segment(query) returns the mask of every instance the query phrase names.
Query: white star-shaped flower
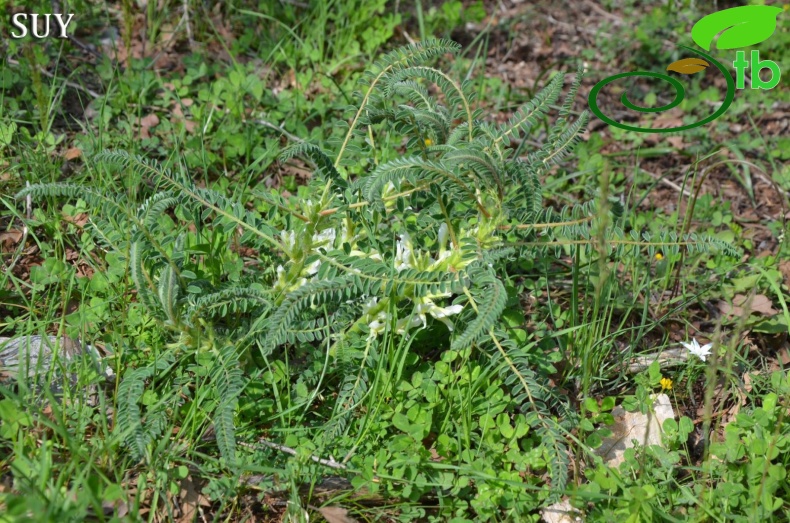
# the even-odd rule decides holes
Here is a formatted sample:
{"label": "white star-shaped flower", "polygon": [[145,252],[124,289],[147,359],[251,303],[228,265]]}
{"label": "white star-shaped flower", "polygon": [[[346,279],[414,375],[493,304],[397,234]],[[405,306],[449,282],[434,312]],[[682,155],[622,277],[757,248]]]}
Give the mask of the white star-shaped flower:
{"label": "white star-shaped flower", "polygon": [[696,356],[702,360],[702,361],[706,361],[706,357],[710,355],[713,344],[709,343],[703,346],[701,346],[695,338],[689,343],[681,342],[684,347],[692,354]]}

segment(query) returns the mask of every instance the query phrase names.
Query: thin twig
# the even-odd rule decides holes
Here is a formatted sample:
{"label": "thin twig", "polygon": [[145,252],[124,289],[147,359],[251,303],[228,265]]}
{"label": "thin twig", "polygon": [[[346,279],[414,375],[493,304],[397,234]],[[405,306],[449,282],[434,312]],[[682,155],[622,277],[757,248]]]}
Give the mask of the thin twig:
{"label": "thin twig", "polygon": [[508,230],[513,228],[518,229],[532,229],[555,228],[580,224],[594,220],[595,216],[589,216],[573,220],[561,222],[547,223],[522,224],[510,225],[500,225],[498,228],[502,230]]}
{"label": "thin twig", "polygon": [[[2,270],[8,275],[11,275],[13,270],[24,252],[25,247],[29,233],[29,229],[27,225],[27,221],[23,222],[22,236],[18,245],[17,250],[10,264]],[[32,216],[32,198],[30,194],[28,194],[25,200],[26,204],[25,209],[25,213],[27,220],[30,220]],[[30,182],[26,180],[26,187],[30,187]]]}
{"label": "thin twig", "polygon": [[678,185],[670,180],[657,174],[653,173],[641,168],[638,169],[656,179],[661,183],[683,194],[684,196],[689,197],[691,196],[691,192],[687,188],[683,188]]}
{"label": "thin twig", "polygon": [[401,26],[400,25],[400,29],[403,36],[407,41],[410,45],[415,45],[416,43],[414,40],[405,29]]}
{"label": "thin twig", "polygon": [[[75,83],[69,81],[64,79],[63,81],[64,85],[84,92],[97,99],[103,96],[87,88]],[[50,78],[56,79],[58,77],[51,73],[40,67],[38,67],[39,72],[44,75]],[[18,61],[12,59],[8,59],[8,63],[12,65],[20,65]]]}
{"label": "thin twig", "polygon": [[67,35],[68,40],[73,44],[85,51],[91,54],[100,59],[102,59],[106,56],[101,52],[94,48],[94,46],[86,44],[72,35]]}
{"label": "thin twig", "polygon": [[188,4],[189,0],[183,0],[183,7],[184,13],[183,15],[185,20],[186,30],[187,35],[189,44],[191,51],[194,47],[194,42],[191,28],[189,18],[189,6]]}
{"label": "thin twig", "polygon": [[636,357],[631,359],[626,366],[629,373],[637,373],[648,369],[653,362],[658,361],[661,368],[680,365],[687,361],[688,351],[683,348],[665,350],[657,353],[655,353]]}
{"label": "thin twig", "polygon": [[[256,444],[240,442],[239,445],[249,448],[257,449],[259,444],[260,445],[294,456],[298,455],[297,451],[292,448],[263,439],[259,439]],[[335,460],[331,455],[329,459],[320,458],[319,456],[310,455],[310,459],[315,462],[328,467],[338,469],[347,470],[347,466],[342,463]]]}
{"label": "thin twig", "polygon": [[[151,63],[147,67],[147,69],[153,69],[159,59],[165,52],[169,50],[171,44],[174,40],[185,21],[188,23],[188,15],[186,9],[185,9],[177,25],[167,41],[162,44],[161,48],[152,59]],[[143,38],[143,44],[145,45],[147,39]],[[145,47],[142,53],[145,57]],[[187,33],[189,33],[189,29],[187,27]],[[192,43],[190,39],[190,44]]]}
{"label": "thin twig", "polygon": [[618,16],[605,10],[599,6],[593,1],[585,0],[585,3],[593,10],[614,22],[617,25],[623,25],[623,20]]}
{"label": "thin twig", "polygon": [[[29,221],[32,216],[32,197],[29,192],[26,196],[26,217]],[[30,187],[29,181],[26,181],[26,188]],[[27,225],[25,225],[25,235],[27,232]]]}
{"label": "thin twig", "polygon": [[282,126],[278,126],[272,123],[262,119],[257,119],[256,122],[257,123],[264,126],[278,131],[291,140],[298,143],[303,143],[304,140],[292,134],[285,130]]}

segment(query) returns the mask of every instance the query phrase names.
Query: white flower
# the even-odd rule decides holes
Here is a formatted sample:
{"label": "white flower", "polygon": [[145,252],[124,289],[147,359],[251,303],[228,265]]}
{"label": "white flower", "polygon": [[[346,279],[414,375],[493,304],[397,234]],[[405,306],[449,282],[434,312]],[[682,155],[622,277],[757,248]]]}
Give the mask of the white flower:
{"label": "white flower", "polygon": [[318,271],[320,267],[322,261],[318,260],[314,260],[316,261],[304,268],[306,275],[311,276],[315,275]]}
{"label": "white flower", "polygon": [[440,263],[451,256],[452,256],[453,252],[448,250],[444,250],[439,253],[435,262],[436,264]]}
{"label": "white flower", "polygon": [[701,347],[695,337],[690,343],[682,342],[682,345],[692,354],[696,356],[702,360],[702,361],[706,361],[706,357],[710,355],[713,344],[709,343]]}
{"label": "white flower", "polygon": [[400,240],[397,241],[396,246],[396,270],[400,271],[404,269],[413,268],[412,257],[412,244],[408,233],[404,232]]}
{"label": "white flower", "polygon": [[463,306],[459,305],[452,305],[445,307],[438,307],[431,299],[425,298],[423,302],[418,304],[415,308],[415,318],[419,318],[418,324],[421,323],[423,328],[427,327],[426,317],[426,313],[445,324],[451,332],[454,328],[453,323],[447,317],[460,313],[463,310]]}
{"label": "white flower", "polygon": [[351,233],[352,229],[349,225],[350,221],[347,218],[342,224],[340,234],[340,244],[347,243],[353,245],[357,236]]}
{"label": "white flower", "polygon": [[376,319],[368,324],[370,331],[369,338],[373,338],[378,334],[384,331],[386,324],[385,322],[380,320],[381,319]]}
{"label": "white flower", "polygon": [[288,253],[292,251],[296,244],[296,236],[294,231],[281,231],[280,235],[282,239],[283,245]]}
{"label": "white flower", "polygon": [[384,332],[391,318],[390,314],[389,314],[384,311],[380,311],[371,322],[367,323],[370,330],[368,337],[368,339],[373,339],[379,334]]}
{"label": "white flower", "polygon": [[362,313],[364,315],[369,313],[371,309],[376,306],[378,302],[378,298],[374,296],[364,303]]}
{"label": "white flower", "polygon": [[419,315],[413,315],[415,316],[401,318],[396,324],[396,333],[401,335],[406,334],[409,329],[420,326],[422,320]]}
{"label": "white flower", "polygon": [[314,234],[312,240],[313,248],[321,247],[332,248],[334,244],[336,236],[336,232],[334,228],[329,228],[321,232]]}
{"label": "white flower", "polygon": [[447,240],[449,235],[449,229],[446,223],[442,223],[439,229],[438,234],[438,245],[441,254],[444,251],[447,244]]}
{"label": "white flower", "polygon": [[463,305],[452,305],[445,307],[441,308],[441,307],[434,306],[430,312],[433,317],[437,319],[445,318],[452,315],[459,314],[463,309]]}

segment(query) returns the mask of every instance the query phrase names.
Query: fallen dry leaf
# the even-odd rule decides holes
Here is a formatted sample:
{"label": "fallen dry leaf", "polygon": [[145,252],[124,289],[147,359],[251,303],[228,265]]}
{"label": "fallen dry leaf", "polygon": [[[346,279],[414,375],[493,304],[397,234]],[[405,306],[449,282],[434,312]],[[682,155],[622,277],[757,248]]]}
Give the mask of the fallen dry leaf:
{"label": "fallen dry leaf", "polygon": [[753,388],[752,384],[754,380],[754,377],[759,377],[760,373],[756,371],[750,372],[745,372],[742,377],[744,384],[744,389],[746,393],[751,392]]}
{"label": "fallen dry leaf", "polygon": [[73,160],[80,157],[82,154],[82,150],[76,147],[73,147],[68,149],[64,152],[63,157],[67,160]]}
{"label": "fallen dry leaf", "polygon": [[328,523],[358,523],[358,521],[348,515],[348,510],[344,508],[335,506],[328,507],[323,507],[318,509],[322,516],[325,518]]}
{"label": "fallen dry leaf", "polygon": [[5,251],[11,251],[16,247],[23,236],[23,232],[20,230],[13,229],[8,231],[0,232],[0,244]]}
{"label": "fallen dry leaf", "polygon": [[674,148],[680,150],[684,148],[683,136],[671,136],[666,139],[667,142]]}
{"label": "fallen dry leaf", "polygon": [[63,215],[63,221],[74,224],[81,228],[85,226],[89,221],[89,217],[87,213],[79,213],[73,216]]}
{"label": "fallen dry leaf", "polygon": [[178,519],[179,523],[190,523],[195,520],[199,506],[210,507],[210,503],[207,498],[196,490],[194,482],[191,476],[188,476],[181,481],[180,499],[181,501],[181,517]]}
{"label": "fallen dry leaf", "polygon": [[723,301],[719,301],[718,305],[719,311],[729,319],[731,319],[743,316],[745,311],[740,307],[735,306]]}
{"label": "fallen dry leaf", "polygon": [[[197,127],[197,122],[191,120],[187,120],[180,105],[175,102],[172,111],[172,115],[170,121],[175,127],[178,123],[183,124],[186,130],[190,134],[194,132]],[[186,104],[183,106],[188,107]]]}
{"label": "fallen dry leaf", "polygon": [[[655,128],[668,128],[683,126],[683,116],[681,112],[673,109],[659,114],[655,119],[653,124]],[[661,140],[656,136],[654,142],[657,143]]]}
{"label": "fallen dry leaf", "polygon": [[150,138],[150,134],[149,130],[159,124],[160,121],[158,116],[152,113],[140,119],[139,123],[140,127],[140,133],[142,138]]}
{"label": "fallen dry leaf", "polygon": [[769,317],[779,313],[773,307],[771,300],[766,296],[761,294],[755,295],[751,299],[747,296],[739,294],[733,297],[732,305],[721,300],[718,305],[719,310],[730,319],[741,317],[748,312],[749,314],[754,313],[761,314]]}
{"label": "fallen dry leaf", "polygon": [[778,313],[778,310],[773,309],[771,300],[766,295],[758,294],[751,299],[751,303],[749,303],[749,297],[742,295],[736,295],[733,300],[733,302],[736,306],[743,307],[748,307],[753,312],[759,313],[768,316],[772,316]]}
{"label": "fallen dry leaf", "polygon": [[779,270],[783,274],[784,283],[790,288],[790,261],[783,261],[778,264]]}

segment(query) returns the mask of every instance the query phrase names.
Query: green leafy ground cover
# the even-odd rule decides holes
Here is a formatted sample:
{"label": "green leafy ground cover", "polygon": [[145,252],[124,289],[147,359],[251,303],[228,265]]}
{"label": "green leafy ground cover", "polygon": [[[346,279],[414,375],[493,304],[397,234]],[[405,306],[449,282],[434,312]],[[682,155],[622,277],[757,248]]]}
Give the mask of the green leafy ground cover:
{"label": "green leafy ground cover", "polygon": [[[74,43],[6,40],[0,120],[2,263],[0,335],[55,334],[77,338],[97,349],[113,372],[109,377],[88,358],[60,362],[40,380],[62,385],[62,397],[40,382],[4,381],[0,390],[0,520],[228,521],[538,521],[541,508],[567,497],[588,521],[784,521],[790,517],[788,397],[788,253],[784,223],[790,182],[781,114],[787,111],[788,91],[739,92],[728,114],[706,127],[661,139],[597,126],[584,110],[590,86],[609,73],[670,63],[680,58],[666,40],[689,46],[688,28],[705,12],[687,3],[604,2],[578,11],[592,20],[584,40],[572,39],[573,56],[560,57],[568,10],[528,6],[497,14],[500,7],[479,3],[292,2],[124,2],[116,4],[73,3],[80,16]],[[645,413],[659,392],[669,394],[678,416],[664,423],[664,444],[628,450],[620,466],[608,466],[594,451],[611,432],[614,407]],[[676,348],[693,339],[712,343],[711,354],[631,371],[628,366],[638,356]],[[542,47],[528,76],[509,81],[507,49],[520,49],[527,26]],[[692,78],[683,111],[702,110],[722,97],[710,79]],[[782,65],[790,36],[782,25],[759,50]],[[661,100],[661,92],[645,84],[644,99]]]}

